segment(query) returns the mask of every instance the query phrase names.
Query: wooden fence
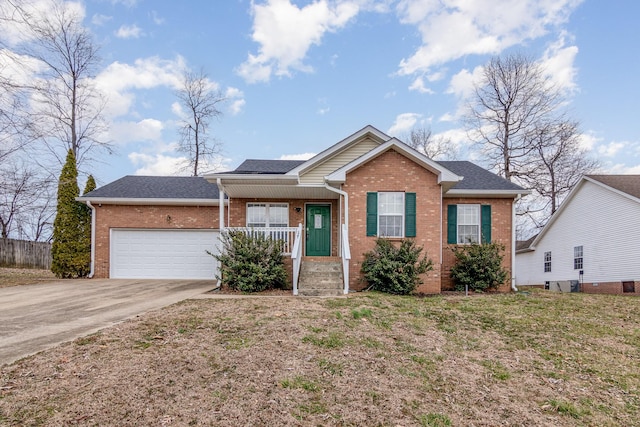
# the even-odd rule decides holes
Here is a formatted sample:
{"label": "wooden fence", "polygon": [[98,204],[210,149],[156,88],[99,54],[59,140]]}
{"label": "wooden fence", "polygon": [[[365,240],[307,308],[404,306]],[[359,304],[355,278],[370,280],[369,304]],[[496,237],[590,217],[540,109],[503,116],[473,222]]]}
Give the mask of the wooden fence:
{"label": "wooden fence", "polygon": [[35,242],[0,238],[0,267],[36,268],[47,269],[51,269],[51,244],[46,242]]}

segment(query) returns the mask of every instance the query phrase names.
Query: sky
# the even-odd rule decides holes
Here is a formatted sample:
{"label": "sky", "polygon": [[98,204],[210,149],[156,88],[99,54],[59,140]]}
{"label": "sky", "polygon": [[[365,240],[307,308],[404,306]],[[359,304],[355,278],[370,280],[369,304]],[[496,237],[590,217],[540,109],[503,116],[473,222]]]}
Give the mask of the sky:
{"label": "sky", "polygon": [[88,0],[67,3],[79,11],[100,50],[101,61],[94,82],[107,95],[105,113],[109,126],[105,137],[114,144],[115,152],[92,166],[99,186],[125,175],[177,175],[183,160],[176,150],[180,114],[176,94],[183,70],[203,70],[226,100],[221,106],[222,116],[212,121],[210,133],[222,147],[221,157],[211,166],[217,170],[232,170],[245,159],[306,159],[368,125],[404,140],[413,127],[430,127],[435,134],[451,138],[468,160],[483,164],[470,146],[459,115],[475,79],[491,56],[520,52],[540,61],[567,96],[570,115],[581,123],[582,142],[602,163],[602,173],[640,173],[640,94],[639,1],[625,0],[610,2],[587,0],[197,0],[184,2],[161,0]]}

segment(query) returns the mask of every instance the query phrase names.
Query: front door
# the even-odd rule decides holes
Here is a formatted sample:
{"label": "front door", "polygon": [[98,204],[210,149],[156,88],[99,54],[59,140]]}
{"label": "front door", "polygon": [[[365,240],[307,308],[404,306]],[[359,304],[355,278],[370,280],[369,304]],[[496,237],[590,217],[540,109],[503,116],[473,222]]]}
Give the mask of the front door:
{"label": "front door", "polygon": [[306,210],[306,256],[331,256],[331,232],[330,209],[330,205],[307,205]]}

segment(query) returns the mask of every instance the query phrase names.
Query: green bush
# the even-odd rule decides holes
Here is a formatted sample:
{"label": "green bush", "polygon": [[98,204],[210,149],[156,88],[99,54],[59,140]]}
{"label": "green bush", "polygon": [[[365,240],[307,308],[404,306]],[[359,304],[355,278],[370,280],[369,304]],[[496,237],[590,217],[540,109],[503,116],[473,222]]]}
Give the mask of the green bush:
{"label": "green bush", "polygon": [[466,285],[470,290],[477,291],[483,291],[493,289],[497,289],[500,285],[504,284],[508,277],[508,271],[502,266],[504,245],[496,243],[489,243],[487,244],[476,244],[461,246],[457,246],[452,249],[456,258],[456,262],[452,268],[450,273],[456,290],[461,291],[465,290]]}
{"label": "green bush", "polygon": [[259,233],[247,234],[241,231],[229,231],[222,233],[221,239],[223,247],[221,254],[217,255],[212,254],[220,263],[220,275],[215,276],[224,286],[244,292],[258,292],[269,289],[285,287],[287,279],[287,274],[284,266],[282,253],[283,249],[283,240],[274,240]]}
{"label": "green bush", "polygon": [[53,226],[53,239],[51,252],[52,256],[52,263],[51,270],[57,278],[72,278],[83,277],[89,272],[90,260],[85,257],[86,245],[81,224],[81,218],[86,206],[75,200],[79,195],[77,180],[78,175],[75,157],[72,150],[69,150],[59,178],[57,198],[57,211]]}
{"label": "green bush", "polygon": [[422,281],[419,275],[433,269],[433,262],[425,256],[420,259],[420,254],[423,248],[417,246],[413,240],[404,240],[397,246],[387,239],[377,238],[375,249],[364,254],[365,258],[361,268],[364,278],[372,289],[387,293],[403,295],[413,292]]}

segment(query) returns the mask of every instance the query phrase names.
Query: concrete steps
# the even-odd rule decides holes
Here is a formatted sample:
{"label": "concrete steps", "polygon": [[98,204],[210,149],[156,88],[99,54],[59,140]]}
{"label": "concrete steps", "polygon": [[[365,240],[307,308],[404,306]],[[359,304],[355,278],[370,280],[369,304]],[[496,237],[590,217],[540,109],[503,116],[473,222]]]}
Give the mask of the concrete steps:
{"label": "concrete steps", "polygon": [[332,257],[322,257],[306,258],[305,256],[302,260],[298,286],[298,294],[302,296],[338,296],[343,294],[343,283],[342,264],[340,258]]}

